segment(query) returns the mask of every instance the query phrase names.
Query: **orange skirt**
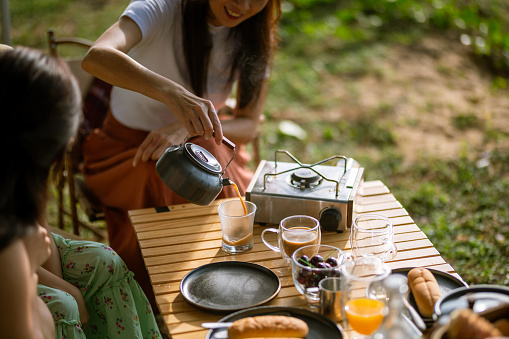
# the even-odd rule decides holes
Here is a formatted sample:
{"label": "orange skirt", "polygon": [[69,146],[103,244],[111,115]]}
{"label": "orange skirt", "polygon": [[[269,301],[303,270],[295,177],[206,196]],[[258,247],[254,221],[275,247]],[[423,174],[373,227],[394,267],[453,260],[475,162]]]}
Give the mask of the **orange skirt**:
{"label": "orange skirt", "polygon": [[[116,251],[125,262],[130,270],[135,273],[135,277],[151,302],[154,309],[156,309],[155,300],[147,271],[145,267],[135,233],[128,216],[127,211],[137,209],[186,203],[188,202],[176,194],[164,184],[157,174],[155,167],[156,161],[140,162],[135,168],[131,165],[138,147],[147,136],[148,132],[128,128],[116,120],[109,111],[102,129],[97,129],[87,137],[83,146],[85,178],[88,186],[100,200],[105,210],[106,221],[110,246]],[[227,168],[225,175],[233,180],[237,185],[241,194],[244,194],[253,174],[247,167],[250,157],[246,151],[240,148],[231,164]],[[196,137],[190,141],[205,148],[215,157],[224,168],[232,156],[232,151],[224,145],[217,146],[213,140],[206,140],[202,137]],[[225,186],[217,198],[235,197],[236,193],[233,187]]]}

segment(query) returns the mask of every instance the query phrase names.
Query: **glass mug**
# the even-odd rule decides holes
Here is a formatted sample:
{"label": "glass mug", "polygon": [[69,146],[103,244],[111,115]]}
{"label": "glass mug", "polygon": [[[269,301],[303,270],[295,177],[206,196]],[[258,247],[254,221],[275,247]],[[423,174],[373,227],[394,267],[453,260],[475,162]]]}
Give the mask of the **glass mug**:
{"label": "glass mug", "polygon": [[[280,252],[283,259],[288,263],[290,263],[292,255],[299,248],[310,245],[319,245],[321,240],[321,231],[319,221],[313,217],[302,215],[297,215],[285,218],[280,222],[279,229],[269,228],[262,231],[261,238],[265,245],[274,251]],[[264,237],[266,232],[277,233],[277,238],[278,246],[271,245]]]}
{"label": "glass mug", "polygon": [[356,217],[352,223],[350,235],[350,241],[352,249],[352,253],[355,258],[364,257],[377,257],[383,261],[392,260],[397,254],[397,250],[394,241],[394,236],[393,225],[389,218],[376,214],[365,214]]}

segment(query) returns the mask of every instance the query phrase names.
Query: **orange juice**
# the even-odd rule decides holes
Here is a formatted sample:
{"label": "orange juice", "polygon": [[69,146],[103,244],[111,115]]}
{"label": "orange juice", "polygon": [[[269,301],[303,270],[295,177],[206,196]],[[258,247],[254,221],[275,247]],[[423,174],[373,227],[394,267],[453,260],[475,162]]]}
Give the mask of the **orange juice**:
{"label": "orange juice", "polygon": [[364,335],[370,335],[380,326],[383,320],[383,308],[385,305],[383,302],[376,300],[364,298],[349,300],[345,306],[345,309],[347,320],[353,330]]}
{"label": "orange juice", "polygon": [[241,203],[243,207],[244,213],[244,215],[247,215],[247,209],[245,204],[243,200],[241,195],[240,194],[238,187],[234,182],[230,180],[230,184],[234,187],[236,191]]}

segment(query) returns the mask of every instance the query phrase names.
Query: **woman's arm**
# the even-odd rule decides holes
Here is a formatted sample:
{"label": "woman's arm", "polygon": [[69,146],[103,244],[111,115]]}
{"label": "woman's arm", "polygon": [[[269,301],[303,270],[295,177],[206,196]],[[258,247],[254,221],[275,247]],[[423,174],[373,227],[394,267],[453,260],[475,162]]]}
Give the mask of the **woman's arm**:
{"label": "woman's arm", "polygon": [[45,262],[40,265],[48,271],[61,278],[62,278],[61,262],[59,252],[53,238],[51,234],[51,230],[48,225],[45,219],[42,219],[39,227],[43,227],[46,231],[48,235],[50,241],[49,245],[51,250],[51,254]]}
{"label": "woman's arm", "polygon": [[42,220],[40,224],[44,225],[39,227],[43,228],[49,233],[51,251],[51,255],[47,261],[39,267],[37,269],[38,283],[46,286],[62,290],[72,295],[77,301],[82,326],[85,326],[89,317],[82,294],[81,293],[78,288],[64,280],[62,272],[60,256],[57,248],[46,220]]}
{"label": "woman's arm", "polygon": [[75,298],[77,303],[80,316],[80,321],[83,327],[88,323],[89,315],[85,303],[83,296],[78,288],[66,281],[60,276],[58,276],[42,267],[41,266],[37,272],[39,278],[38,283],[43,285],[61,290],[66,292],[70,294]]}
{"label": "woman's arm", "polygon": [[55,330],[53,320],[49,311],[45,305],[41,305],[42,300],[37,296],[36,290],[37,278],[35,274],[32,270],[30,260],[22,240],[17,240],[0,252],[0,267],[2,267],[2,279],[0,279],[0,308],[2,312],[0,319],[0,329],[1,337],[16,339],[17,338],[38,338],[51,339],[55,338]]}
{"label": "woman's arm", "polygon": [[119,21],[109,28],[94,44],[89,50],[82,63],[82,68],[91,74],[113,85],[134,91],[147,96],[163,103],[168,107],[187,130],[191,136],[204,135],[206,139],[212,138],[214,130],[216,143],[220,145],[223,135],[221,126],[214,107],[210,101],[196,96],[177,83],[158,74],[148,69],[131,58],[127,54],[142,38],[141,30],[133,20],[127,17],[122,17]]}
{"label": "woman's arm", "polygon": [[[253,140],[257,136],[268,89],[268,79],[265,79],[262,85],[258,98],[253,102],[241,109],[237,107],[233,109],[233,119],[228,119],[222,120],[223,132],[226,137],[236,144],[246,144]],[[240,103],[240,92],[237,95],[237,103]]]}
{"label": "woman's arm", "polygon": [[34,274],[39,267],[43,264],[52,256],[58,255],[58,252],[51,251],[53,240],[48,230],[42,226],[38,225],[26,235],[22,239],[22,243],[24,244],[26,253],[31,266],[31,270]]}

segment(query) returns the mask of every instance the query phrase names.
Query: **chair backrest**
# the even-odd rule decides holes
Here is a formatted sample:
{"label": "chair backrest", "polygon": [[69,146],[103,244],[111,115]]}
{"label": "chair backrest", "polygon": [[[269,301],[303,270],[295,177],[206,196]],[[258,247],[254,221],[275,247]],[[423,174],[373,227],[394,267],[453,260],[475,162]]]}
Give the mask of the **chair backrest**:
{"label": "chair backrest", "polygon": [[[94,77],[90,74],[84,71],[81,67],[81,57],[63,57],[62,59],[66,61],[71,71],[76,78],[78,82],[82,96],[84,99],[91,87]],[[56,38],[53,30],[48,30],[47,35],[48,39],[49,53],[55,57],[59,57],[57,50],[58,46],[65,45],[74,46],[82,48],[84,52],[89,49],[93,42],[89,40],[85,39],[72,37]]]}
{"label": "chair backrest", "polygon": [[[49,51],[50,55],[60,58],[66,62],[78,82],[82,96],[83,102],[83,119],[77,136],[79,145],[84,138],[96,128],[101,127],[109,109],[109,99],[112,86],[84,71],[81,67],[82,59],[88,49],[92,46],[93,42],[84,38],[69,37],[57,38],[51,28],[47,33]],[[63,48],[70,54],[74,55],[78,54],[80,57],[61,57],[57,50]]]}

